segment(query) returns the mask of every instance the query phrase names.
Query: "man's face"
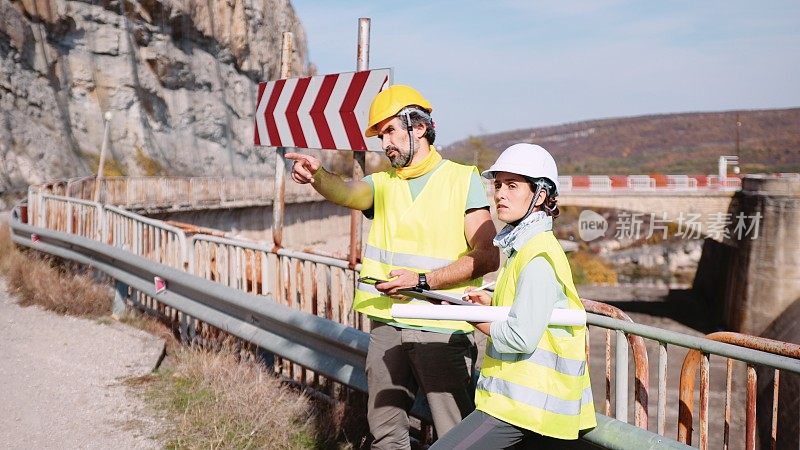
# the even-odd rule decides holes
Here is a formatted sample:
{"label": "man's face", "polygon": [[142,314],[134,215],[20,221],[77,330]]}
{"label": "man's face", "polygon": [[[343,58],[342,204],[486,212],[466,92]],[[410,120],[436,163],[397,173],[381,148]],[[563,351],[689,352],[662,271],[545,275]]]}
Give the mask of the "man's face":
{"label": "man's face", "polygon": [[405,167],[411,158],[407,132],[403,126],[401,120],[397,117],[390,117],[378,124],[378,137],[381,141],[383,150],[390,161],[392,167],[397,168]]}

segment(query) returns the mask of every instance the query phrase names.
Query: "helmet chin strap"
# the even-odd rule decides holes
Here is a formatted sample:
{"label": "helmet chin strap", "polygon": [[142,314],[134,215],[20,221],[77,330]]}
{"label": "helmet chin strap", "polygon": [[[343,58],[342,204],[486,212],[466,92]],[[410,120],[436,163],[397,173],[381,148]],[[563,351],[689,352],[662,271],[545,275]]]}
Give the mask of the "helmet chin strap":
{"label": "helmet chin strap", "polygon": [[545,182],[542,180],[538,180],[534,183],[536,187],[533,198],[525,215],[516,221],[511,224],[514,226],[516,226],[528,217],[533,211],[536,203],[540,194],[545,187]]}
{"label": "helmet chin strap", "polygon": [[413,161],[415,152],[415,148],[413,136],[413,127],[411,121],[410,115],[410,111],[405,111],[404,114],[406,119],[408,136],[409,136],[409,158],[404,167],[410,166],[412,161]]}

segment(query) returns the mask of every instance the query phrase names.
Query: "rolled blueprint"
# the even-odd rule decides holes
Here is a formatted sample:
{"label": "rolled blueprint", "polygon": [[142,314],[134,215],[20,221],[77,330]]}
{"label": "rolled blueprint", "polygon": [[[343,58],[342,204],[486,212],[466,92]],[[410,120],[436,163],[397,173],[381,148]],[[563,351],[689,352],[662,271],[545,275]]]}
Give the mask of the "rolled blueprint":
{"label": "rolled blueprint", "polygon": [[[403,304],[394,304],[391,309],[392,316],[396,318],[421,319],[444,320],[460,320],[472,322],[489,322],[506,320],[511,307],[487,306],[437,305]],[[553,326],[581,326],[586,324],[586,315],[585,310],[554,309],[549,322]]]}

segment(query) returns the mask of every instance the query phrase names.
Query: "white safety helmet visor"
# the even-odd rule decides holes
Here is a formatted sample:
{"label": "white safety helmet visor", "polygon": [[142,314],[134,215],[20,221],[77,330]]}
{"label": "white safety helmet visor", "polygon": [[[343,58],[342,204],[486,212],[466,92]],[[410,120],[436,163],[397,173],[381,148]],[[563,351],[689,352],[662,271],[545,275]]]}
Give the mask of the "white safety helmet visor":
{"label": "white safety helmet visor", "polygon": [[554,196],[558,193],[559,189],[557,166],[551,154],[541,146],[527,143],[519,143],[506,148],[490,168],[482,172],[482,176],[489,179],[494,179],[497,172],[505,172],[512,173],[535,179],[538,178],[546,178],[554,184],[555,188]]}

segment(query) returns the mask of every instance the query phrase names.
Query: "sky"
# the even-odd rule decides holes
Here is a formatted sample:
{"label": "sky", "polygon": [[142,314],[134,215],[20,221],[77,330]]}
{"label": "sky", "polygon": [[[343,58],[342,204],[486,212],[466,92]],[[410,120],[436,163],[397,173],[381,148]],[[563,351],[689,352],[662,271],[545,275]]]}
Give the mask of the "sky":
{"label": "sky", "polygon": [[659,113],[800,107],[800,1],[585,0],[405,1],[349,1],[291,0],[307,34],[310,62],[316,65],[318,74],[355,71],[359,17],[371,18],[370,68],[393,68],[393,83],[413,85],[432,103],[437,132],[437,145],[446,145],[469,136],[594,119]]}

